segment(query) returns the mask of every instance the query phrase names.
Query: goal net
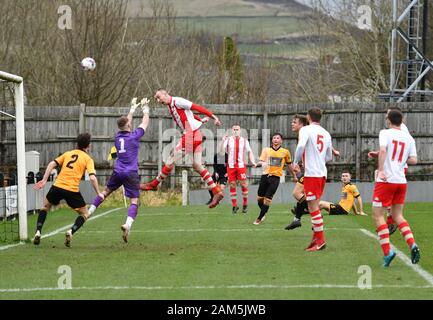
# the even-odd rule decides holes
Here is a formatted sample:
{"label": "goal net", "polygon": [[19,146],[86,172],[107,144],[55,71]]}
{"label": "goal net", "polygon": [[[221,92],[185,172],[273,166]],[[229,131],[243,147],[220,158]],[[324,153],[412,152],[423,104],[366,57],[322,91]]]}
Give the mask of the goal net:
{"label": "goal net", "polygon": [[27,208],[26,187],[25,140],[23,89],[23,80],[21,77],[0,71],[0,242],[10,242],[20,240],[27,240]]}

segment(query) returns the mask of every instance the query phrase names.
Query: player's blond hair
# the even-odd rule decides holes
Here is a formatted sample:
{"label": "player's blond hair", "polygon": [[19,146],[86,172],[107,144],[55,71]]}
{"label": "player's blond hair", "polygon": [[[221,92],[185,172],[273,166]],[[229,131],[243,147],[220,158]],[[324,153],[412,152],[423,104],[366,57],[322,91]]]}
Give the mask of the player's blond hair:
{"label": "player's blond hair", "polygon": [[127,128],[127,124],[129,120],[128,119],[126,116],[121,116],[117,121],[117,123],[119,130],[125,130]]}

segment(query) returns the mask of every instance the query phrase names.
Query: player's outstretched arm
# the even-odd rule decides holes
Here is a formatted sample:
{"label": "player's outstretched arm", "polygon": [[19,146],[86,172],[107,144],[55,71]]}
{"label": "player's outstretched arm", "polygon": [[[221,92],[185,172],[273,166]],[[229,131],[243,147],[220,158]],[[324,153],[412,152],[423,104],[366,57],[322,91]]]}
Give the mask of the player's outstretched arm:
{"label": "player's outstretched arm", "polygon": [[257,167],[257,163],[256,163],[254,155],[252,151],[250,151],[248,152],[249,156],[249,159],[253,166],[253,167]]}
{"label": "player's outstretched arm", "polygon": [[137,103],[137,98],[135,97],[131,100],[131,104],[129,112],[127,116],[128,119],[131,124],[132,124],[132,121],[133,115],[136,109],[140,104],[141,103]]}
{"label": "player's outstretched arm", "polygon": [[288,175],[289,173],[292,177],[292,181],[296,182],[298,181],[296,172],[295,172],[294,168],[294,164],[293,163],[289,163],[291,164],[288,164],[287,169]]}
{"label": "player's outstretched arm", "polygon": [[146,130],[148,126],[150,120],[149,116],[150,110],[148,103],[149,105],[149,99],[145,98],[143,98],[140,103],[143,114],[143,116],[141,124],[138,126],[144,129],[142,130]]}
{"label": "player's outstretched arm", "polygon": [[95,174],[92,174],[89,176],[90,182],[97,195],[101,196],[103,199],[105,195],[100,192],[98,182]]}
{"label": "player's outstretched arm", "polygon": [[354,212],[355,215],[358,215],[358,210],[356,204],[356,200],[353,204],[352,208]]}
{"label": "player's outstretched arm", "polygon": [[[368,216],[366,215],[368,214],[364,213],[363,208],[363,202],[361,196],[358,196],[356,199],[359,205],[359,212],[356,212],[356,209],[355,212],[356,214],[364,216]],[[356,208],[355,202],[354,204],[354,208]]]}
{"label": "player's outstretched arm", "polygon": [[302,158],[302,153],[303,155],[308,139],[308,135],[305,130],[304,126],[299,132],[299,134],[298,143],[295,151],[294,162],[293,160],[294,168],[295,172],[299,172],[300,170],[298,163],[300,162]]}
{"label": "player's outstretched arm", "polygon": [[331,144],[327,149],[326,152],[325,161],[328,162],[332,160],[333,158],[333,152],[334,150]]}
{"label": "player's outstretched arm", "polygon": [[54,161],[51,161],[48,165],[45,172],[42,180],[37,183],[32,187],[37,190],[38,190],[44,187],[44,186],[48,180],[49,177],[52,171],[57,165],[58,164]]}
{"label": "player's outstretched arm", "polygon": [[216,115],[215,115],[204,107],[201,106],[196,104],[192,103],[191,108],[191,110],[196,111],[210,118],[214,119],[214,124],[217,126],[221,126],[221,122]]}
{"label": "player's outstretched arm", "polygon": [[380,151],[371,151],[369,152],[368,153],[368,157],[371,158],[378,158],[379,152]]}
{"label": "player's outstretched arm", "polygon": [[197,114],[193,114],[194,118],[199,121],[203,123],[207,123],[209,121],[209,117],[200,118]]}
{"label": "player's outstretched arm", "polygon": [[380,146],[379,154],[378,156],[379,160],[378,167],[378,173],[377,175],[379,179],[386,182],[386,176],[384,172],[384,165],[387,151],[386,146]]}
{"label": "player's outstretched arm", "polygon": [[337,149],[332,148],[332,154],[336,157],[340,157],[340,151],[336,150]]}
{"label": "player's outstretched arm", "polygon": [[417,164],[417,157],[415,156],[410,156],[407,161],[408,166],[409,165],[413,165]]}
{"label": "player's outstretched arm", "polygon": [[218,153],[222,155],[226,152],[227,148],[228,140],[228,138],[225,134],[222,138],[222,140],[218,146]]}

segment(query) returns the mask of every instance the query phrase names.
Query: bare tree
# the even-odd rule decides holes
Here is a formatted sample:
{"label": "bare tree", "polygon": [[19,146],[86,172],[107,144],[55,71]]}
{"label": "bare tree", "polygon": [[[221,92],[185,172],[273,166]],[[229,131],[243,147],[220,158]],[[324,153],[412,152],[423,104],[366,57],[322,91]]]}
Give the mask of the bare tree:
{"label": "bare tree", "polygon": [[[228,94],[215,94],[215,90],[221,82],[221,65],[220,54],[217,37],[208,33],[179,29],[176,20],[176,13],[168,0],[151,0],[152,15],[146,18],[128,17],[126,13],[128,0],[72,0],[67,3],[72,8],[72,29],[61,30],[57,24],[59,18],[58,9],[64,2],[60,0],[39,1],[35,0],[2,0],[2,8],[7,9],[0,17],[0,68],[24,76],[28,101],[29,105],[75,105],[79,103],[90,105],[120,105],[128,102],[131,96],[142,95],[150,95],[159,87],[167,88],[175,94],[186,96],[200,103],[223,103],[228,101],[225,97],[236,96],[232,102],[240,103],[257,99],[264,101],[259,95],[267,93],[267,74],[256,80],[250,71],[244,86],[243,75],[245,71],[237,53],[225,61],[227,70],[233,74],[223,88]],[[78,64],[86,56],[93,57],[98,65],[94,71],[83,71]],[[254,70],[268,71],[256,65]]]}
{"label": "bare tree", "polygon": [[322,0],[315,0],[315,10],[312,18],[314,33],[324,40],[317,46],[313,46],[309,49],[316,54],[317,59],[309,63],[295,65],[290,68],[296,76],[288,79],[287,84],[293,93],[292,100],[303,102],[311,102],[315,101],[326,102],[336,95],[342,99],[371,100],[377,98],[378,94],[389,90],[389,54],[390,46],[389,39],[392,22],[391,13],[391,2],[387,0],[368,1],[368,5],[371,9],[372,24],[370,29],[359,29],[358,22],[360,15],[357,9],[366,5],[365,0],[340,0],[335,2],[331,8]]}

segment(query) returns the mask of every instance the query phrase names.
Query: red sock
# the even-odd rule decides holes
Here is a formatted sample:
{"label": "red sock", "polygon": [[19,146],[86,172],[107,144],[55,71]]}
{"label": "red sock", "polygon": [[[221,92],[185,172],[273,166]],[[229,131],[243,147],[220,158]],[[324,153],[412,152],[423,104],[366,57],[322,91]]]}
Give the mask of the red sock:
{"label": "red sock", "polygon": [[220,188],[216,185],[212,178],[211,174],[205,169],[203,169],[200,173],[200,174],[202,178],[206,183],[208,187],[212,192],[214,194],[221,192]]}
{"label": "red sock", "polygon": [[389,232],[387,224],[383,224],[378,227],[376,231],[377,231],[379,237],[379,241],[382,249],[385,256],[389,255],[390,249]]}
{"label": "red sock", "polygon": [[412,232],[408,222],[406,220],[398,225],[398,227],[402,235],[406,241],[410,249],[412,246],[415,242],[415,240]]}
{"label": "red sock", "polygon": [[395,224],[395,220],[394,222],[392,215],[390,213],[388,216],[387,214],[387,218],[386,222],[388,225],[393,224]]}
{"label": "red sock", "polygon": [[233,207],[237,207],[237,200],[236,187],[230,187],[230,192],[232,205]]}
{"label": "red sock", "polygon": [[248,187],[243,187],[241,188],[242,192],[243,202],[243,206],[247,206],[248,202]]}
{"label": "red sock", "polygon": [[221,188],[219,187],[220,186],[215,184],[215,187],[212,188],[211,191],[214,195],[219,193],[222,192]]}
{"label": "red sock", "polygon": [[313,226],[314,236],[316,239],[324,241],[323,228],[323,218],[321,214],[320,210],[318,210],[311,213],[311,219]]}
{"label": "red sock", "polygon": [[172,166],[171,168],[166,165],[164,165],[161,171],[158,175],[156,179],[153,180],[149,183],[153,186],[156,186],[161,182],[171,173],[172,169]]}

